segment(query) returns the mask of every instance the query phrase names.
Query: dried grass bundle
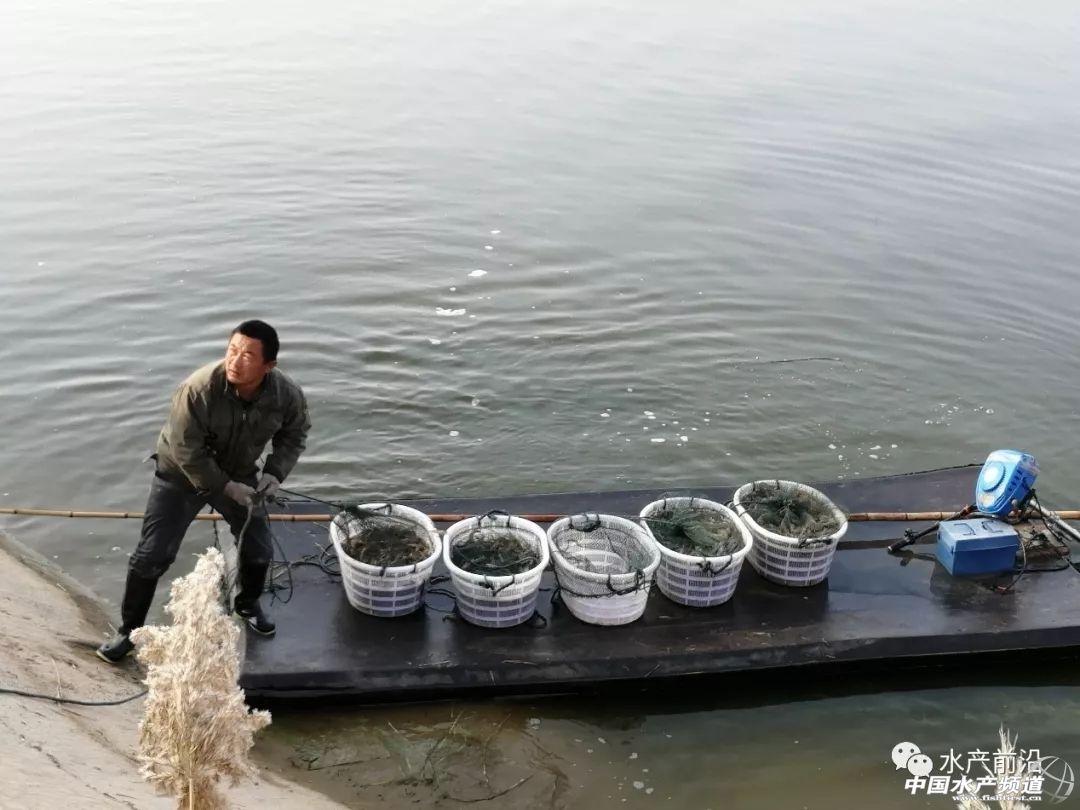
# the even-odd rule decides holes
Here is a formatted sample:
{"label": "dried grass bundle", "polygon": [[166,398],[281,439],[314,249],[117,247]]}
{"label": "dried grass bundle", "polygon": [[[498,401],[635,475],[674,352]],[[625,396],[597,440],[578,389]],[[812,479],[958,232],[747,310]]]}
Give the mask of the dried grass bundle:
{"label": "dried grass bundle", "polygon": [[140,773],[162,793],[178,797],[178,810],[224,810],[229,804],[217,783],[226,776],[234,787],[243,778],[253,778],[258,771],[248,758],[254,733],[271,723],[269,711],[248,711],[242,690],[237,685],[239,667],[238,628],[223,610],[220,598],[225,568],[223,556],[211,547],[198,560],[194,572],[173,582],[166,611],[174,618],[172,627],[146,626],[132,632],[139,660],[148,667],[146,682],[149,691],[140,730]]}

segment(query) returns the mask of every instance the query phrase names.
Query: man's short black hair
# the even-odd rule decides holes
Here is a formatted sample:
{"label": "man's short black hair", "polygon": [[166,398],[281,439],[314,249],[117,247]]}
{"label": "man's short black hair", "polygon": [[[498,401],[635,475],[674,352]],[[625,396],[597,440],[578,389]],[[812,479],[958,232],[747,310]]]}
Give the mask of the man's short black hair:
{"label": "man's short black hair", "polygon": [[259,340],[262,345],[264,362],[276,361],[279,349],[279,340],[276,330],[264,321],[255,319],[242,322],[234,329],[230,336],[238,333],[247,337]]}

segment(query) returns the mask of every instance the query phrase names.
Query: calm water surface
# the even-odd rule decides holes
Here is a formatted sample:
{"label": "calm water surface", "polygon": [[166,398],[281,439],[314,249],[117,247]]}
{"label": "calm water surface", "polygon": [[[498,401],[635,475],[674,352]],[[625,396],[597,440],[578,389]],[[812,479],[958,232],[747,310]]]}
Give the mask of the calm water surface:
{"label": "calm water surface", "polygon": [[[0,355],[6,378],[0,390],[0,504],[141,510],[149,454],[176,382],[222,352],[229,329],[244,317],[265,317],[282,332],[281,366],[308,391],[315,428],[292,485],[328,497],[480,495],[740,482],[765,475],[829,481],[977,461],[998,446],[1021,446],[1040,458],[1044,499],[1077,506],[1076,429],[1080,228],[1080,17],[1074,3],[730,3],[344,3],[10,0],[0,6]],[[730,794],[743,806],[907,805],[886,753],[903,736],[943,747],[992,746],[999,720],[1080,765],[1074,679],[1034,690],[1005,670],[998,684],[779,702],[745,710],[702,701],[528,708],[519,720],[540,719],[546,747],[562,755],[613,726],[651,768],[643,788],[607,760],[555,799],[571,807],[606,803],[608,781],[623,779],[621,800],[703,806]],[[137,525],[6,519],[2,525],[103,593],[117,598]],[[402,725],[444,722],[447,709],[434,707],[376,718]],[[202,549],[208,531],[192,529],[185,551]]]}

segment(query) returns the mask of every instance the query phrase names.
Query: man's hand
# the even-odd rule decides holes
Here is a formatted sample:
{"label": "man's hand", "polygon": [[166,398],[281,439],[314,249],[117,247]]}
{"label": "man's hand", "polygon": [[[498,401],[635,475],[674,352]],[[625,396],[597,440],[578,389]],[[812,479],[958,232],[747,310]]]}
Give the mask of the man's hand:
{"label": "man's hand", "polygon": [[272,500],[275,496],[281,484],[280,480],[273,475],[268,473],[264,473],[260,476],[255,489],[255,493],[261,496],[266,500]]}
{"label": "man's hand", "polygon": [[229,481],[224,488],[224,494],[241,505],[247,507],[252,505],[252,497],[256,491],[253,488],[241,482],[233,481]]}

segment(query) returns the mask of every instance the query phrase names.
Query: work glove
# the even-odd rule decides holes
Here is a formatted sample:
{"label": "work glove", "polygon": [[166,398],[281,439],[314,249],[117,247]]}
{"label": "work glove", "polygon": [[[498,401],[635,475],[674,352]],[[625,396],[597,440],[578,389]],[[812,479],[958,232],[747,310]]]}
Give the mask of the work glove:
{"label": "work glove", "polygon": [[255,489],[255,493],[261,496],[266,500],[273,500],[279,488],[281,483],[279,479],[273,475],[268,473],[264,473],[260,476]]}
{"label": "work glove", "polygon": [[233,481],[229,481],[224,488],[225,495],[243,506],[247,507],[252,505],[252,497],[256,491],[252,487],[241,482]]}

